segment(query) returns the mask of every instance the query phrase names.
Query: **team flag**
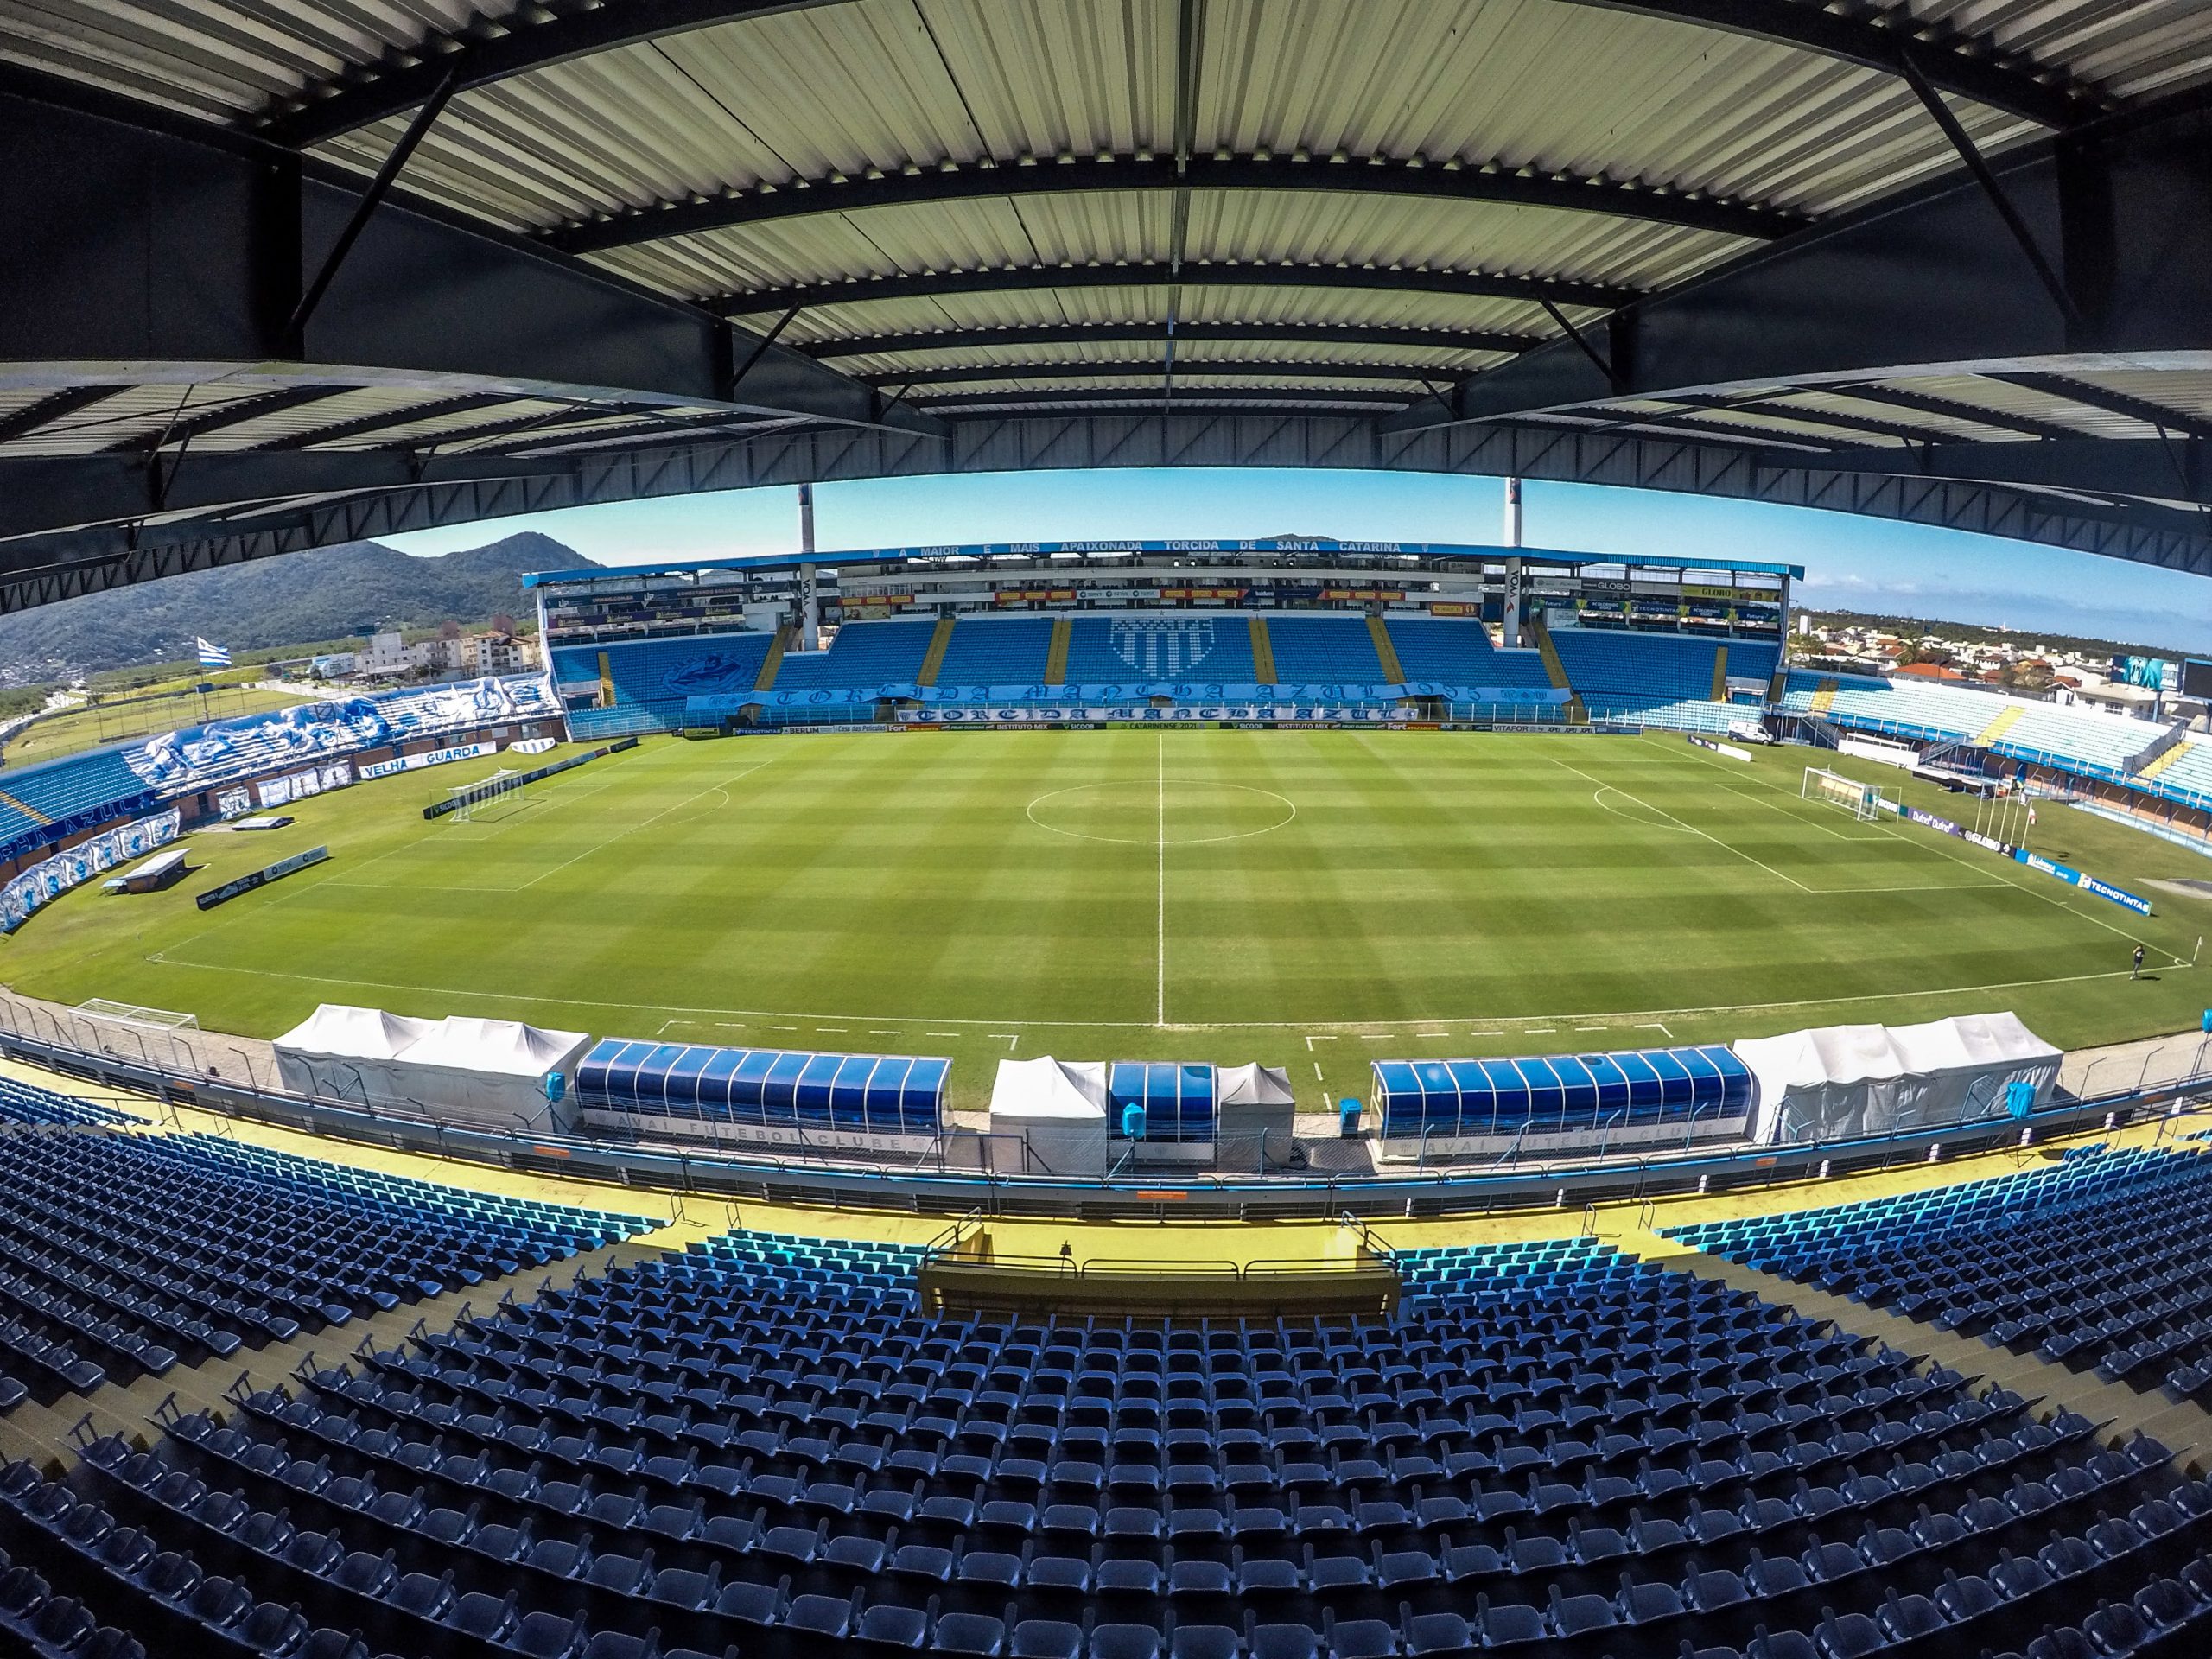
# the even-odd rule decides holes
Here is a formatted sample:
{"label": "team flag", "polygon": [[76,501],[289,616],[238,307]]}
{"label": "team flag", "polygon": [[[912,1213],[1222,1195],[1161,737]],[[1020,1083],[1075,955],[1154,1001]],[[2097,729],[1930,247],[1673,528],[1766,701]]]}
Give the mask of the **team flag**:
{"label": "team flag", "polygon": [[195,636],[199,664],[204,667],[230,667],[232,664],[232,654],[228,648],[213,643],[203,638]]}

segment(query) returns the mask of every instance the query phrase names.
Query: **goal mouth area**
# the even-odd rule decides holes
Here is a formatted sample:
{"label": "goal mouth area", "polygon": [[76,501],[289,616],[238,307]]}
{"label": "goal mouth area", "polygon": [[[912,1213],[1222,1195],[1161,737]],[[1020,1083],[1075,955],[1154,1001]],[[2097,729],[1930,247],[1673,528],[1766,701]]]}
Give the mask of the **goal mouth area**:
{"label": "goal mouth area", "polygon": [[198,1030],[200,1022],[194,1014],[133,1005],[96,997],[77,1005],[72,1011],[79,1016],[93,1021],[159,1032]]}

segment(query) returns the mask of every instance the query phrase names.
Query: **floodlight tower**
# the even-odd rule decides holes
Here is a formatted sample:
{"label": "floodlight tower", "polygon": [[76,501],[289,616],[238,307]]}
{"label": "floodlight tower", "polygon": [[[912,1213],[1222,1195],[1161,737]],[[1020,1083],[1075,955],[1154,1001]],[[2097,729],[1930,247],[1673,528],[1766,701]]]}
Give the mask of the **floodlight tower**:
{"label": "floodlight tower", "polygon": [[[1510,552],[1505,563],[1505,588],[1503,608],[1503,644],[1508,648],[1516,647],[1521,644],[1520,629],[1522,588],[1522,560]],[[1522,480],[1516,475],[1505,478],[1503,546],[1516,551],[1522,544]]]}

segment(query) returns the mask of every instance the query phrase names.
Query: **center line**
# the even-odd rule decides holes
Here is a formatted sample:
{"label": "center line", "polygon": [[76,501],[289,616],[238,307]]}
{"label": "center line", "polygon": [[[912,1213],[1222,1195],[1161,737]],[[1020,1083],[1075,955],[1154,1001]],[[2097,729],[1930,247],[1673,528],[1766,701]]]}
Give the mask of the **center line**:
{"label": "center line", "polygon": [[1164,732],[1157,736],[1157,811],[1156,994],[1155,1024],[1165,1027],[1166,940],[1165,936],[1165,861]]}

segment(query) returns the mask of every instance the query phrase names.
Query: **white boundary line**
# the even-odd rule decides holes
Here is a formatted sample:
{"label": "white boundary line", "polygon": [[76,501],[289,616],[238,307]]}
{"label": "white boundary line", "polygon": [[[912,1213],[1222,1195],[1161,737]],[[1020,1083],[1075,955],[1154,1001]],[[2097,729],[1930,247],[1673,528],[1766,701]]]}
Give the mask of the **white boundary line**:
{"label": "white boundary line", "polygon": [[[646,1014],[741,1016],[747,1020],[836,1020],[898,1018],[908,1025],[931,1023],[973,1027],[1011,1025],[1027,1029],[1147,1029],[1160,1027],[1156,1020],[1013,1020],[1003,1017],[905,1016],[846,1010],[809,1012],[628,1002],[602,998],[580,999],[546,994],[521,995],[302,973],[183,960],[157,952],[145,958],[156,965],[355,988],[583,1008],[616,1008]],[[1974,984],[1758,1002],[1627,1010],[1578,1010],[1564,1013],[1493,1014],[1492,1021],[1529,1031],[1541,1029],[1534,1023],[1599,1020],[1615,1022],[1648,1018],[1745,1014],[1988,993],[2132,977],[2127,969]],[[1224,1020],[1179,1023],[1165,1028],[1189,1031],[1312,1030],[1329,1027],[1352,1036],[1382,1034],[1440,1023],[1433,1013],[1414,1019],[1344,1020]],[[2177,959],[2170,968],[2187,970],[2194,965]],[[925,1032],[924,1035],[953,1035],[957,1033]]]}
{"label": "white boundary line", "polygon": [[1815,890],[1745,852],[1651,804],[1630,792],[1554,757],[1552,762],[1591,783],[1632,802],[1684,830],[1700,837],[1735,856],[1738,857],[1802,892],[1812,893]]}
{"label": "white boundary line", "polygon": [[[1931,830],[1929,841],[1906,836],[1891,826],[1883,826],[1886,832],[1911,847],[1946,859],[1983,875],[1993,875],[1998,884],[2010,887],[2082,921],[2133,943],[2142,943],[2139,935],[2065,902],[2058,895],[2012,878],[2001,870],[2005,861],[1992,857],[1996,868],[1982,866],[1938,843],[1948,838]],[[1754,777],[1749,779],[1777,793],[1787,794],[1777,785]]]}
{"label": "white boundary line", "polygon": [[[1173,838],[1169,845],[1210,845],[1237,841],[1274,832],[1295,821],[1298,813],[1295,803],[1274,791],[1212,779],[1178,778],[1179,785],[1239,791],[1274,798],[1289,809],[1288,816],[1277,823],[1253,830],[1214,836]],[[1025,809],[1025,817],[1039,829],[1066,837],[1109,844],[1142,845],[1141,837],[1103,836],[1069,830],[1048,823],[1036,817],[1035,807],[1046,802],[1071,793],[1141,785],[1141,780],[1113,779],[1077,785],[1050,791],[1034,798]],[[1160,830],[1155,835],[1156,842],[1164,839],[1164,798],[1160,803]],[[1157,785],[1164,797],[1164,776]]]}
{"label": "white boundary line", "polygon": [[1165,733],[1156,734],[1156,797],[1157,885],[1156,928],[1157,944],[1155,1025],[1164,1027],[1166,1024],[1165,998],[1166,973],[1165,788],[1164,754]]}

